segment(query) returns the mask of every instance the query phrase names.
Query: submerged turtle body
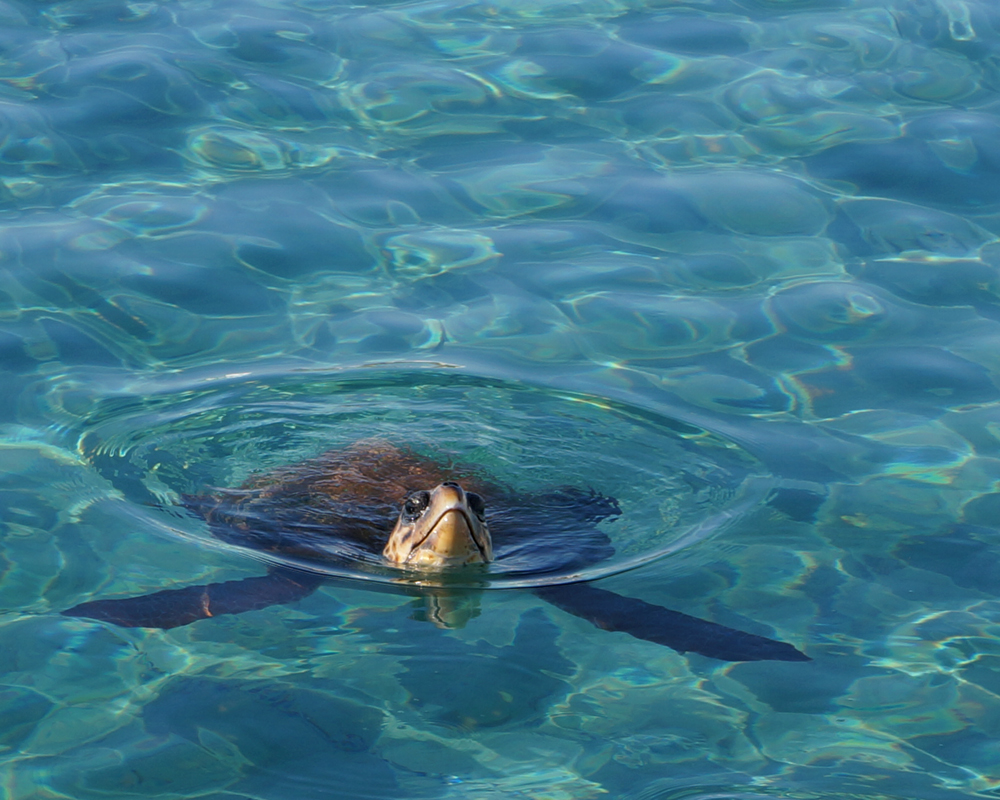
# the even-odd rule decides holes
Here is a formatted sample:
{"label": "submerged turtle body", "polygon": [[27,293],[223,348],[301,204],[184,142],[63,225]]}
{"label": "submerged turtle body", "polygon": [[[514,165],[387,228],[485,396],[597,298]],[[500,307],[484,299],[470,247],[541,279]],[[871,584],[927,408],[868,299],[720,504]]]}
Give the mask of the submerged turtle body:
{"label": "submerged turtle body", "polygon": [[[379,441],[362,443],[250,479],[238,488],[183,498],[186,509],[205,519],[213,536],[232,544],[280,556],[283,562],[264,576],[164,591],[139,597],[106,599],[83,603],[62,613],[126,626],[171,628],[214,616],[237,613],[300,599],[329,579],[320,565],[333,564],[400,574],[397,590],[427,595],[428,619],[449,627],[454,616],[452,602],[463,590],[442,587],[441,578],[464,575],[493,561],[508,571],[537,575],[565,574],[608,558],[614,552],[609,539],[595,524],[620,513],[616,500],[569,486],[530,494],[516,493],[487,479],[475,468],[440,463]],[[538,586],[529,590],[556,606],[607,630],[620,631],[682,651],[692,651],[727,660],[809,660],[791,645],[701,620],[580,582]],[[426,581],[412,581],[413,575],[429,577]]]}

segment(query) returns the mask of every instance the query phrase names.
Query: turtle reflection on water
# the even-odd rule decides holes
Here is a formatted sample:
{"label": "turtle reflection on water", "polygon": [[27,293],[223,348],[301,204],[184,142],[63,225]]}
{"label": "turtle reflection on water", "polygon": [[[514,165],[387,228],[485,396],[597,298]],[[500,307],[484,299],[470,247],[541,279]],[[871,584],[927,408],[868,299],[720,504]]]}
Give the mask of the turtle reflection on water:
{"label": "turtle reflection on water", "polygon": [[285,561],[260,577],[162,591],[145,596],[92,601],[75,606],[63,614],[112,622],[121,626],[171,628],[218,615],[233,614],[302,599],[331,577],[307,566],[324,563],[385,572],[389,564],[401,579],[390,582],[395,590],[426,597],[426,617],[444,627],[462,623],[469,592],[447,586],[448,577],[461,576],[468,585],[470,573],[493,561],[538,577],[539,585],[528,590],[559,608],[609,631],[619,631],[681,651],[690,651],[725,660],[809,660],[791,645],[695,618],[581,582],[545,583],[546,573],[571,574],[614,554],[609,539],[595,524],[620,514],[617,501],[596,493],[566,486],[525,496],[488,482],[477,470],[441,464],[387,444],[362,441],[351,447],[248,480],[241,488],[223,490],[209,496],[185,496],[185,507],[206,520],[212,533],[224,542],[281,556]]}

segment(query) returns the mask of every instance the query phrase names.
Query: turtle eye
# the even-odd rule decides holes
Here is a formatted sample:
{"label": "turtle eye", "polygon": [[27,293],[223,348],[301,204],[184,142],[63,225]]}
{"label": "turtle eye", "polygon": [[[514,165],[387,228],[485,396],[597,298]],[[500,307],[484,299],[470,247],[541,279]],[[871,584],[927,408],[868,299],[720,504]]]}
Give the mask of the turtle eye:
{"label": "turtle eye", "polygon": [[466,493],[467,502],[470,508],[481,521],[485,518],[486,507],[484,499],[476,493]]}
{"label": "turtle eye", "polygon": [[405,498],[402,508],[402,515],[406,520],[411,522],[416,520],[427,509],[430,499],[430,494],[426,491],[416,491]]}

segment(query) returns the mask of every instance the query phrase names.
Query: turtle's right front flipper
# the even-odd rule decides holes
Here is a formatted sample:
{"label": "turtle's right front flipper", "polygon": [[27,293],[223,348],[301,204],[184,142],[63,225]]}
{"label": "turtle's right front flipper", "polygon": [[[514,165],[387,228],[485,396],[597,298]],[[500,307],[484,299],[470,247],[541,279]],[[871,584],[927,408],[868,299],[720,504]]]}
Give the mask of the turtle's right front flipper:
{"label": "turtle's right front flipper", "polygon": [[123,627],[147,627],[168,629],[188,624],[201,619],[227,614],[237,614],[273,605],[289,603],[302,598],[313,592],[322,581],[321,575],[284,569],[273,571],[264,576],[162,591],[147,595],[127,598],[97,600],[81,604],[60,613],[66,616],[80,617],[110,622]]}

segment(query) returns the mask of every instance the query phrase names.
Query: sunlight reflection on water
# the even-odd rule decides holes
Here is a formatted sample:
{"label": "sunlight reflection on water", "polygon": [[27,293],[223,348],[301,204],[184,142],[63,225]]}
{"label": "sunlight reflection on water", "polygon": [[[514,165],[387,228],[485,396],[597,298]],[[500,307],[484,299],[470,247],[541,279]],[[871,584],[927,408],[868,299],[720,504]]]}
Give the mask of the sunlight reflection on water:
{"label": "sunlight reflection on water", "polygon": [[[0,776],[10,798],[420,797],[642,799],[990,797],[1000,788],[995,588],[1000,438],[997,405],[1000,16],[988,0],[710,0],[695,4],[585,0],[458,2],[128,3],[112,0],[0,4],[0,369],[0,666]],[[443,631],[414,619],[411,599],[332,585],[299,602],[167,631],[114,628],[54,615],[86,598],[245,577],[261,566],[228,549],[208,546],[204,525],[155,506],[371,436],[389,435],[475,461],[509,484],[583,484],[619,498],[625,513],[612,530],[621,563],[687,545],[600,586],[736,628],[799,642],[812,664],[723,664],[596,629],[521,592],[495,591],[466,629]],[[705,537],[697,526],[724,512]]]}

